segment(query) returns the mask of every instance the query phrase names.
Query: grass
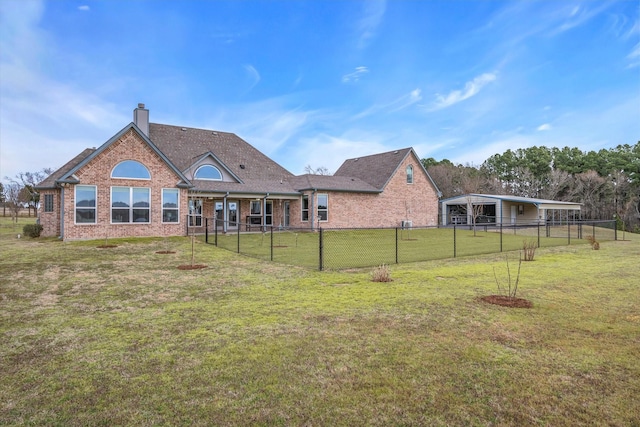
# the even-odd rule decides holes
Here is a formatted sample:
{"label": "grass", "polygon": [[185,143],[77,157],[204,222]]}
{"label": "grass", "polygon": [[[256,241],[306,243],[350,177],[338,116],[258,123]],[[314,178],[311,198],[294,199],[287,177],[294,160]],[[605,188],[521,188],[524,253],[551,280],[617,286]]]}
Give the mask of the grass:
{"label": "grass", "polygon": [[[600,227],[585,226],[580,239],[577,225],[568,230],[566,226],[550,228],[548,237],[545,228],[541,226],[539,238],[537,228],[504,229],[502,236],[495,228],[485,229],[479,226],[475,233],[467,227],[461,227],[454,231],[452,228],[415,228],[410,230],[378,229],[323,230],[323,269],[341,269],[442,259],[521,250],[525,241],[533,241],[536,246],[539,240],[541,247],[588,244],[589,233],[597,235],[600,240],[614,240],[614,231]],[[217,246],[233,251],[257,258],[312,268],[319,268],[319,232],[293,231],[288,230],[263,233],[241,233],[217,234]],[[208,236],[212,244],[215,240],[215,236]]]}
{"label": "grass", "polygon": [[[109,239],[117,248],[97,249],[102,240],[66,243],[51,239],[15,239],[15,234],[0,226],[0,425],[558,425],[638,425],[640,421],[640,350],[639,277],[640,236],[627,233],[627,241],[603,242],[598,252],[586,244],[539,248],[534,262],[523,263],[518,295],[535,303],[533,309],[508,309],[479,302],[477,297],[496,292],[494,274],[506,274],[505,257],[517,254],[491,254],[391,266],[392,283],[371,282],[371,268],[322,272],[252,259],[197,242],[195,262],[209,266],[203,270],[181,271],[175,267],[191,262],[190,238],[156,239]],[[155,254],[168,248],[175,254]]]}

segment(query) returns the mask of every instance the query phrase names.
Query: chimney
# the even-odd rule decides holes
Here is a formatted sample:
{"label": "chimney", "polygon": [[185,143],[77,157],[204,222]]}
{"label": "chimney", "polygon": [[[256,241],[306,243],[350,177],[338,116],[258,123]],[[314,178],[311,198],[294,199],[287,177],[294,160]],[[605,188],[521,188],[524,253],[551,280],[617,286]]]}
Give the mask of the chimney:
{"label": "chimney", "polygon": [[139,103],[137,108],[134,109],[133,122],[148,138],[149,134],[149,110],[145,108],[145,104]]}

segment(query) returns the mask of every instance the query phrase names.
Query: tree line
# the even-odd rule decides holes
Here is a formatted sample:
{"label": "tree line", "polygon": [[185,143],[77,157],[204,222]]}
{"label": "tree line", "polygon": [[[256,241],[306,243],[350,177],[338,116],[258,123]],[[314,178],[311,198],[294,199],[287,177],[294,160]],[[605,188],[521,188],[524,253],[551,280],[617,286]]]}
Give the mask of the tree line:
{"label": "tree line", "polygon": [[423,164],[442,193],[442,199],[470,193],[510,195],[582,203],[582,218],[595,219],[617,219],[619,227],[640,232],[640,141],[634,145],[624,144],[614,148],[595,151],[583,151],[577,148],[550,148],[545,146],[516,149],[493,155],[477,167],[468,165],[454,164],[447,159],[437,161],[433,158],[422,159]]}

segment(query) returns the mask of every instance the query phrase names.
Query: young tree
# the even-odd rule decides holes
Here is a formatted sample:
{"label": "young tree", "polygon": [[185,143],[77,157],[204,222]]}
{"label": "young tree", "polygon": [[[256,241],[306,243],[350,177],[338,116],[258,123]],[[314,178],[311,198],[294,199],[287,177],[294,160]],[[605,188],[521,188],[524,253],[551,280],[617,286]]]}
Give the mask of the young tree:
{"label": "young tree", "polygon": [[332,174],[331,173],[326,167],[322,166],[319,167],[315,169],[310,165],[306,165],[304,170],[306,174],[319,175],[324,175],[328,176]]}
{"label": "young tree", "polygon": [[15,182],[10,182],[4,186],[5,202],[9,209],[12,220],[17,223],[19,213],[22,207],[21,197],[22,199],[22,188],[19,183]]}

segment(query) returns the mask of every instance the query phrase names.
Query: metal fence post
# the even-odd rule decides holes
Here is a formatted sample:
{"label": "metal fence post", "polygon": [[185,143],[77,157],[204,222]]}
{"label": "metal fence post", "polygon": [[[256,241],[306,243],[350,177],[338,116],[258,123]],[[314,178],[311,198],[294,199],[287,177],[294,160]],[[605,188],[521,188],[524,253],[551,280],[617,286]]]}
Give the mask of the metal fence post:
{"label": "metal fence post", "polygon": [[571,231],[570,226],[571,226],[569,222],[567,222],[568,232],[568,245],[570,245],[571,237]]}
{"label": "metal fence post", "polygon": [[218,220],[217,216],[215,217],[214,218],[214,244],[217,248],[218,244],[218,226],[217,224]]}
{"label": "metal fence post", "polygon": [[208,219],[209,218],[205,217],[205,243],[209,243],[208,238]]}
{"label": "metal fence post", "polygon": [[456,238],[456,225],[454,225],[453,230],[453,257],[456,258]]}
{"label": "metal fence post", "polygon": [[240,253],[240,224],[238,224],[237,231],[237,253]]}
{"label": "metal fence post", "polygon": [[321,226],[319,229],[319,270],[322,271],[323,269],[323,230]]}
{"label": "metal fence post", "polygon": [[271,226],[270,229],[270,260],[273,261],[273,248],[274,250],[273,243],[273,226]]}
{"label": "metal fence post", "polygon": [[395,263],[397,264],[399,263],[398,256],[398,244],[399,246],[398,237],[398,227],[396,227],[395,230]]}
{"label": "metal fence post", "polygon": [[502,254],[503,250],[503,225],[501,221],[500,223],[500,251]]}
{"label": "metal fence post", "polygon": [[538,221],[537,228],[537,246],[539,249],[540,245],[540,224]]}

